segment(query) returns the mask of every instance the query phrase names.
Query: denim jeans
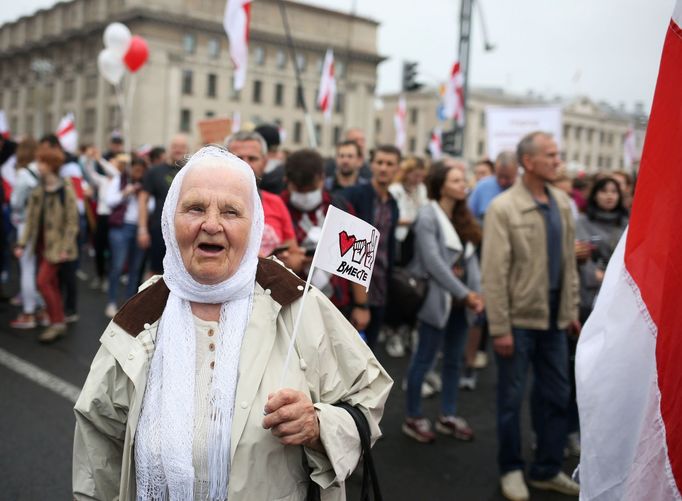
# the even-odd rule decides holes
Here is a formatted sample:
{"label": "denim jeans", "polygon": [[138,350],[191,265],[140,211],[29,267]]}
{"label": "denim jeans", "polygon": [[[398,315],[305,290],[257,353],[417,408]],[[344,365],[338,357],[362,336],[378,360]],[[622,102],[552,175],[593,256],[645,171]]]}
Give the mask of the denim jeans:
{"label": "denim jeans", "polygon": [[496,355],[498,370],[497,406],[498,449],[498,461],[501,473],[525,469],[521,453],[520,414],[524,396],[526,380],[529,366],[533,365],[533,386],[531,392],[531,410],[532,424],[537,436],[537,451],[529,473],[531,479],[544,480],[554,477],[560,470],[564,459],[564,449],[566,440],[570,389],[568,374],[567,336],[565,331],[554,328],[545,331],[513,328],[514,354],[507,358]]}
{"label": "denim jeans", "polygon": [[440,329],[425,323],[421,322],[418,329],[419,337],[417,349],[412,359],[408,373],[406,402],[407,406],[407,416],[412,418],[421,417],[421,388],[425,375],[432,366],[441,344],[443,353],[442,368],[441,413],[444,416],[455,416],[459,384],[459,373],[468,331],[465,308],[453,308],[445,328]]}
{"label": "denim jeans", "polygon": [[119,227],[110,227],[109,234],[109,238],[111,254],[111,265],[108,288],[108,299],[110,303],[117,303],[119,280],[126,262],[128,263],[128,282],[126,292],[126,299],[135,294],[137,290],[142,253],[137,244],[137,225],[126,223]]}

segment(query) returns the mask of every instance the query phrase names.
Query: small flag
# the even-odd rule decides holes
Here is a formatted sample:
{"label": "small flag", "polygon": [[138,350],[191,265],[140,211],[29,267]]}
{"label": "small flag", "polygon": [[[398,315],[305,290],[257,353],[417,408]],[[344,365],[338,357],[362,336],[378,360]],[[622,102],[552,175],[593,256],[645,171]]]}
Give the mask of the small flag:
{"label": "small flag", "polygon": [[432,131],[428,147],[431,156],[434,161],[439,160],[442,156],[442,131],[440,128],[436,128]]}
{"label": "small flag", "polygon": [[284,144],[285,142],[287,137],[287,133],[285,128],[279,125],[278,130],[280,141],[280,145]]}
{"label": "small flag", "polygon": [[239,132],[241,129],[241,116],[239,111],[234,111],[232,117],[231,131],[233,134]]}
{"label": "small flag", "polygon": [[463,126],[465,118],[464,101],[464,94],[463,85],[464,81],[459,62],[454,62],[449,79],[446,85],[443,97],[444,105],[444,114],[447,119],[456,120],[458,125]]}
{"label": "small flag", "polygon": [[629,127],[626,133],[623,144],[623,161],[625,169],[631,170],[637,157],[636,142],[635,135],[633,127]]}
{"label": "small flag", "polygon": [[59,122],[56,133],[62,147],[66,151],[72,153],[76,153],[78,149],[78,134],[75,125],[73,113],[67,113]]}
{"label": "small flag", "polygon": [[1,136],[7,140],[10,136],[10,132],[5,113],[3,110],[0,110],[0,136]]}
{"label": "small flag", "polygon": [[227,0],[224,16],[223,25],[229,40],[229,51],[234,67],[234,90],[239,91],[244,87],[247,71],[250,22],[250,16],[251,0]]}
{"label": "small flag", "polygon": [[377,250],[380,234],[374,227],[362,220],[330,205],[324,221],[322,232],[314,257],[313,266],[362,285],[367,289],[369,288]]}
{"label": "small flag", "polygon": [[327,121],[331,119],[335,100],[336,88],[334,62],[334,58],[332,49],[328,49],[325,56],[320,82],[318,98],[317,99],[317,103],[320,109],[324,113],[324,117]]}
{"label": "small flag", "polygon": [[611,258],[595,307],[580,336],[576,359],[576,380],[581,432],[580,499],[586,501],[665,501],[682,499],[682,321],[682,248],[679,235],[679,222],[682,217],[682,173],[679,168],[682,163],[682,130],[677,125],[682,114],[682,95],[679,84],[682,80],[682,2],[677,1],[665,40],[629,227]]}
{"label": "small flag", "polygon": [[405,147],[406,141],[406,117],[407,113],[405,97],[400,95],[397,108],[394,115],[395,141],[395,146],[402,151]]}

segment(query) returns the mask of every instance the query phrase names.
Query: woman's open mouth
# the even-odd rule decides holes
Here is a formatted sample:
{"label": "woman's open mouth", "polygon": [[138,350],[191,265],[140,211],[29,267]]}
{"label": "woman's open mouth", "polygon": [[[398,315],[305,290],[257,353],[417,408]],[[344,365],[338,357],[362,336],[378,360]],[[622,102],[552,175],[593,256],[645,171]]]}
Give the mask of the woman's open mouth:
{"label": "woman's open mouth", "polygon": [[206,243],[202,243],[198,245],[199,250],[206,254],[211,255],[217,255],[225,249],[223,245],[217,244]]}

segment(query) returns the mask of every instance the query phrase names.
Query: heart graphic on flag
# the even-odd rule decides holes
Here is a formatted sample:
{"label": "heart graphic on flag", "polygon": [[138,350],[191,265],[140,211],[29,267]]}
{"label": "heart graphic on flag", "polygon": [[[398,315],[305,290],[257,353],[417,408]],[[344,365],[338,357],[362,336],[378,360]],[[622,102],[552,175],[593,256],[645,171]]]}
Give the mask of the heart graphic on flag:
{"label": "heart graphic on flag", "polygon": [[341,256],[344,256],[353,246],[356,241],[355,235],[349,236],[346,231],[339,232],[339,244]]}

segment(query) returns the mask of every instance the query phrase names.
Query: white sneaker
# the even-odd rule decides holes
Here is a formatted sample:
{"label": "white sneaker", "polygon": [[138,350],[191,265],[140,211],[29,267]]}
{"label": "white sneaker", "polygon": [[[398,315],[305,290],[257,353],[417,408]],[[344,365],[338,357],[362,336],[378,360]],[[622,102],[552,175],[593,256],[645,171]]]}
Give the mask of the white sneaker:
{"label": "white sneaker", "polygon": [[478,369],[482,369],[486,367],[488,363],[488,356],[486,352],[482,351],[477,351],[473,364],[473,368]]}
{"label": "white sneaker", "polygon": [[425,376],[425,381],[432,387],[435,392],[440,392],[442,388],[442,380],[440,375],[431,369]]}
{"label": "white sneaker", "polygon": [[579,484],[572,480],[569,476],[562,472],[559,472],[556,476],[550,479],[541,481],[537,480],[529,480],[530,485],[537,489],[554,491],[568,495],[575,496],[579,496],[580,490]]}
{"label": "white sneaker", "polygon": [[502,493],[505,498],[511,501],[527,501],[529,498],[529,492],[524,480],[522,470],[516,470],[511,472],[504,474],[500,479]]}
{"label": "white sneaker", "polygon": [[388,355],[394,358],[399,358],[405,356],[405,348],[400,335],[396,333],[389,337],[386,343],[386,351]]}
{"label": "white sneaker", "polygon": [[117,307],[115,303],[109,303],[106,308],[105,310],[105,314],[108,318],[112,318],[116,315],[118,311]]}
{"label": "white sneaker", "polygon": [[[434,390],[428,382],[424,381],[421,388],[421,398],[429,398],[435,394]],[[407,380],[406,378],[402,380],[402,384],[401,386],[403,391],[407,391]]]}

